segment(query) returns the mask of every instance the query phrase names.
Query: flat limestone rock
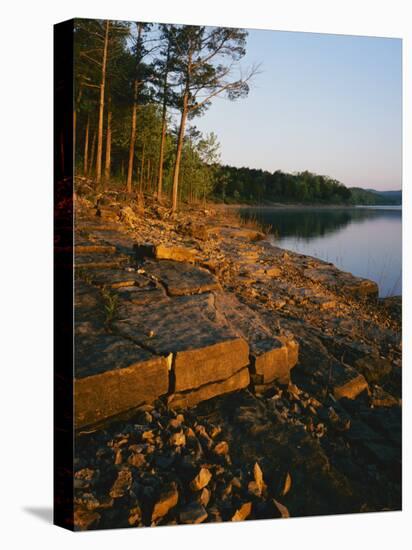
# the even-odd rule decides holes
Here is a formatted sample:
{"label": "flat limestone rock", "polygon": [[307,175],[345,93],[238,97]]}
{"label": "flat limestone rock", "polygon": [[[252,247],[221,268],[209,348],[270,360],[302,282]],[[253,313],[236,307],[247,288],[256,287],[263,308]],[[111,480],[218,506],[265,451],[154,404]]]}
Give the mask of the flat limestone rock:
{"label": "flat limestone rock", "polygon": [[119,308],[117,320],[114,324],[115,330],[158,355],[167,356],[173,353],[173,369],[175,381],[175,391],[182,391],[227,378],[249,363],[249,347],[246,341],[237,335],[227,323],[208,317],[208,307],[214,296],[207,293],[200,295],[177,297],[162,303],[152,303],[142,306],[128,302],[122,302]]}
{"label": "flat limestone rock", "polygon": [[133,241],[132,237],[124,233],[113,228],[95,228],[91,234],[91,235],[100,241],[102,241],[107,244],[115,247],[118,252],[132,256],[134,254],[133,245]]}
{"label": "flat limestone rock", "polygon": [[79,268],[88,269],[107,269],[118,268],[123,265],[129,262],[128,258],[123,256],[112,254],[93,254],[89,255],[85,254],[76,254],[75,259],[75,266],[78,270]]}
{"label": "flat limestone rock", "polygon": [[272,279],[278,277],[281,273],[280,268],[266,265],[261,263],[251,263],[242,261],[239,265],[240,269],[240,273],[244,276],[247,276],[253,280],[258,281],[263,281]]}
{"label": "flat limestone rock", "polygon": [[78,378],[100,374],[108,371],[121,369],[135,363],[145,361],[152,358],[153,354],[139,347],[135,344],[118,335],[101,330],[99,331],[95,330],[87,323],[77,323],[75,331],[76,338],[75,343],[75,377]]}
{"label": "flat limestone rock", "polygon": [[164,289],[158,287],[154,287],[150,285],[144,287],[134,286],[127,286],[117,287],[117,291],[116,293],[119,299],[141,306],[153,304],[158,304],[162,302],[168,302],[168,298]]}
{"label": "flat limestone rock", "polygon": [[197,250],[183,246],[170,243],[161,243],[156,245],[151,243],[134,243],[133,248],[134,254],[137,259],[147,259],[145,258],[161,260],[173,260],[177,262],[189,262],[194,263],[198,258],[198,254]]}
{"label": "flat limestone rock", "polygon": [[180,391],[201,386],[216,380],[224,380],[229,376],[240,366],[244,366],[249,363],[248,354],[248,346],[244,339],[238,338],[226,341],[217,343],[206,348],[186,351],[177,353],[174,362],[175,390]]}
{"label": "flat limestone rock", "polygon": [[112,288],[118,288],[126,286],[132,286],[138,284],[142,281],[142,277],[138,273],[134,271],[129,271],[118,269],[110,269],[102,271],[97,271],[91,275],[91,280],[92,284],[99,286],[108,286]]}
{"label": "flat limestone rock", "polygon": [[156,259],[161,260],[172,260],[184,262],[195,262],[198,258],[198,254],[196,250],[191,248],[170,244],[160,244],[156,246],[155,255]]}
{"label": "flat limestone rock", "polygon": [[[325,335],[320,332],[316,334],[296,325],[293,328],[299,335],[300,346],[299,347],[300,360],[298,369],[300,373],[304,375],[304,379],[314,396],[318,398],[323,399],[325,391],[334,395],[336,399],[346,397],[350,399],[355,399],[361,392],[369,390],[367,381],[363,375],[355,368],[348,364],[346,356],[343,357],[343,353],[333,347],[329,349],[329,345],[335,342],[334,338],[326,338],[327,348],[323,342]],[[338,357],[343,359],[337,360]]]}
{"label": "flat limestone rock", "polygon": [[343,289],[346,293],[351,295],[356,298],[366,298],[368,297],[377,298],[379,293],[379,289],[377,284],[373,281],[366,279],[362,279],[354,277],[355,280],[344,285]]}
{"label": "flat limestone rock", "polygon": [[252,360],[252,365],[256,374],[262,376],[262,383],[264,384],[269,383],[275,380],[285,383],[290,379],[290,369],[288,359],[288,349],[285,344],[276,339],[271,339],[269,340],[263,340],[259,342],[253,347]]}
{"label": "flat limestone rock", "polygon": [[338,270],[333,264],[323,263],[318,262],[315,266],[308,268],[303,271],[304,276],[316,283],[320,283],[333,290],[337,289],[348,295],[357,298],[377,298],[379,290],[376,283],[367,279],[356,277],[350,273]]}
{"label": "flat limestone rock", "polygon": [[235,332],[249,343],[252,372],[262,376],[262,383],[268,383],[277,379],[282,382],[286,382],[289,378],[291,369],[296,365],[298,358],[298,344],[290,337],[275,335],[267,326],[258,314],[247,306],[239,302],[235,296],[223,292],[215,294],[214,306],[217,317],[225,319]]}
{"label": "flat limestone rock", "polygon": [[79,244],[76,242],[75,248],[76,254],[85,254],[89,255],[94,254],[113,254],[116,252],[116,248],[114,246],[102,244],[82,242]]}
{"label": "flat limestone rock", "polygon": [[256,241],[264,239],[265,235],[261,232],[251,229],[239,227],[214,227],[210,232],[215,234],[220,235],[224,238],[244,239],[248,241]]}
{"label": "flat limestone rock", "polygon": [[279,277],[281,275],[281,271],[280,267],[274,266],[265,266],[265,273],[268,277],[273,278]]}
{"label": "flat limestone rock", "polygon": [[96,209],[96,216],[103,220],[112,221],[114,222],[118,220],[118,214],[113,209],[100,207]]}
{"label": "flat limestone rock", "polygon": [[90,234],[92,232],[96,230],[113,231],[118,231],[119,225],[113,222],[106,222],[95,217],[91,218],[77,220],[76,229],[81,232]]}
{"label": "flat limestone rock", "polygon": [[250,381],[249,371],[248,368],[243,368],[228,378],[221,381],[210,383],[190,391],[174,393],[168,399],[168,406],[175,409],[184,408],[189,408],[194,406],[201,402],[223,394],[240,390],[245,388],[249,385]]}
{"label": "flat limestone rock", "polygon": [[76,337],[75,357],[75,420],[77,428],[93,424],[142,404],[151,402],[168,391],[169,381],[167,360],[162,357],[158,357],[130,342],[116,335],[94,332]]}
{"label": "flat limestone rock", "polygon": [[291,334],[286,335],[282,335],[278,336],[278,339],[285,344],[288,350],[288,363],[290,370],[298,363],[299,357],[299,345],[298,343]]}
{"label": "flat limestone rock", "polygon": [[79,280],[75,280],[75,286],[74,301],[75,305],[74,314],[74,319],[76,324],[81,323],[89,323],[94,326],[96,330],[103,327],[105,318],[104,307],[101,294],[99,290],[86,282]]}
{"label": "flat limestone rock", "polygon": [[355,399],[358,395],[364,391],[369,391],[369,387],[367,382],[363,375],[350,366],[335,362],[331,367],[330,372],[330,384],[332,387],[333,394],[336,399],[340,399],[345,397],[349,399]]}
{"label": "flat limestone rock", "polygon": [[322,310],[335,309],[336,307],[336,300],[329,298],[326,296],[314,296],[309,298],[310,302],[321,309]]}
{"label": "flat limestone rock", "polygon": [[145,269],[149,275],[153,276],[165,286],[169,295],[174,296],[178,296],[202,293],[217,289],[219,286],[217,279],[208,271],[185,262],[179,262],[167,260],[157,262],[145,262]]}

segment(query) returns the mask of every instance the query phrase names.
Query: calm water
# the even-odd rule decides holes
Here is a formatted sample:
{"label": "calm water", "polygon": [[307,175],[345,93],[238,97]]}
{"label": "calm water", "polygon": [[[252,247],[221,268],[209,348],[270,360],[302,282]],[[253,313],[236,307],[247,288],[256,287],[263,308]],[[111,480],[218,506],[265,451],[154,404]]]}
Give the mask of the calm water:
{"label": "calm water", "polygon": [[248,208],[240,210],[243,217],[254,217],[262,223],[272,226],[271,238],[276,245],[300,253],[316,257],[333,263],[339,268],[359,276],[371,279],[378,283],[381,296],[401,295],[402,291],[402,235],[401,231],[402,213],[401,207],[383,207],[333,208]]}

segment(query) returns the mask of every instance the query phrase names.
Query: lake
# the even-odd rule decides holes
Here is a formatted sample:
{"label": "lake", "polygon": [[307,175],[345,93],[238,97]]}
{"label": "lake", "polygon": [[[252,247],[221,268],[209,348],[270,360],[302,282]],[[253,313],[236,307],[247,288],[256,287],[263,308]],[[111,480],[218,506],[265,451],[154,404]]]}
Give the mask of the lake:
{"label": "lake", "polygon": [[272,228],[268,238],[277,246],[303,254],[313,256],[332,263],[342,270],[349,271],[355,275],[373,280],[378,284],[381,297],[400,295],[402,291],[402,209],[397,206],[379,207],[356,207],[350,208],[282,207],[278,208],[266,207],[247,207],[240,210],[243,218],[255,218],[261,223]]}

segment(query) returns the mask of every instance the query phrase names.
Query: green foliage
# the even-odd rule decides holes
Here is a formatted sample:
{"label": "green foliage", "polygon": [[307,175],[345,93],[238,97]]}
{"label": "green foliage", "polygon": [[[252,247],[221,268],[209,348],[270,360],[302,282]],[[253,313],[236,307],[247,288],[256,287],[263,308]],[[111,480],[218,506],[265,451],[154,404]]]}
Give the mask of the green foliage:
{"label": "green foliage", "polygon": [[247,83],[248,79],[234,73],[235,64],[245,55],[247,31],[240,29],[186,25],[170,25],[168,29],[168,35],[170,42],[172,60],[171,67],[171,87],[179,91],[176,96],[178,109],[182,109],[184,95],[188,93],[188,107],[189,117],[198,116],[210,106],[211,99],[217,95],[224,94],[229,99],[233,100],[247,95],[249,90]]}
{"label": "green foliage", "polygon": [[351,204],[368,205],[394,205],[401,204],[401,192],[386,192],[380,193],[376,191],[353,187],[354,188],[350,188],[351,194]]}
{"label": "green foliage", "polygon": [[281,202],[340,204],[347,204],[351,199],[351,191],[339,182],[326,176],[318,175],[306,171],[295,174],[289,174],[278,170],[272,173],[258,169],[240,168],[229,166],[221,166],[216,170],[213,196],[226,202],[262,203]]}
{"label": "green foliage", "polygon": [[109,288],[105,287],[102,290],[102,294],[104,306],[105,316],[105,324],[107,328],[111,328],[111,324],[114,319],[117,310],[118,304],[118,295],[114,294]]}
{"label": "green foliage", "polygon": [[[110,21],[104,119],[104,138],[109,144],[110,156],[107,156],[111,181],[109,186],[124,190],[129,160],[133,106],[137,104],[134,147],[131,154],[133,171],[132,184],[133,193],[157,193],[162,128],[166,128],[163,157],[163,191],[166,196],[172,194],[174,168],[177,164],[177,147],[180,115],[186,97],[188,119],[201,115],[218,94],[233,100],[248,94],[248,81],[258,72],[255,66],[241,75],[238,63],[245,54],[247,31],[240,29],[183,25],[135,23]],[[241,202],[250,204],[275,202],[341,204],[399,204],[399,196],[386,196],[356,188],[349,189],[333,178],[305,171],[291,175],[278,170],[273,173],[256,169],[220,165],[219,144],[215,134],[203,135],[193,126],[185,130],[182,147],[180,170],[177,177],[180,200],[194,202],[208,198],[229,203]],[[105,20],[77,19],[75,25],[75,87],[76,143],[75,160],[77,173],[93,177],[94,159]],[[110,133],[107,126],[110,112]]]}

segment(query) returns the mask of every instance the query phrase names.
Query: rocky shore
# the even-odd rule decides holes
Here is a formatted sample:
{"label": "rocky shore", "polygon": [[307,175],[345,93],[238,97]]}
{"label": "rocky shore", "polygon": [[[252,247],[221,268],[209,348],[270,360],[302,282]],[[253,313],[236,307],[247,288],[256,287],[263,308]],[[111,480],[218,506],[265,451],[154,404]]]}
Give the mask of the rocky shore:
{"label": "rocky shore", "polygon": [[75,529],[84,529],[179,524],[391,510],[401,509],[401,305],[400,298],[378,299],[377,284],[337,270],[333,265],[271,246],[260,232],[221,209],[185,209],[173,216],[166,207],[148,198],[143,205],[109,192],[96,198],[79,189],[76,204],[76,383]]}

